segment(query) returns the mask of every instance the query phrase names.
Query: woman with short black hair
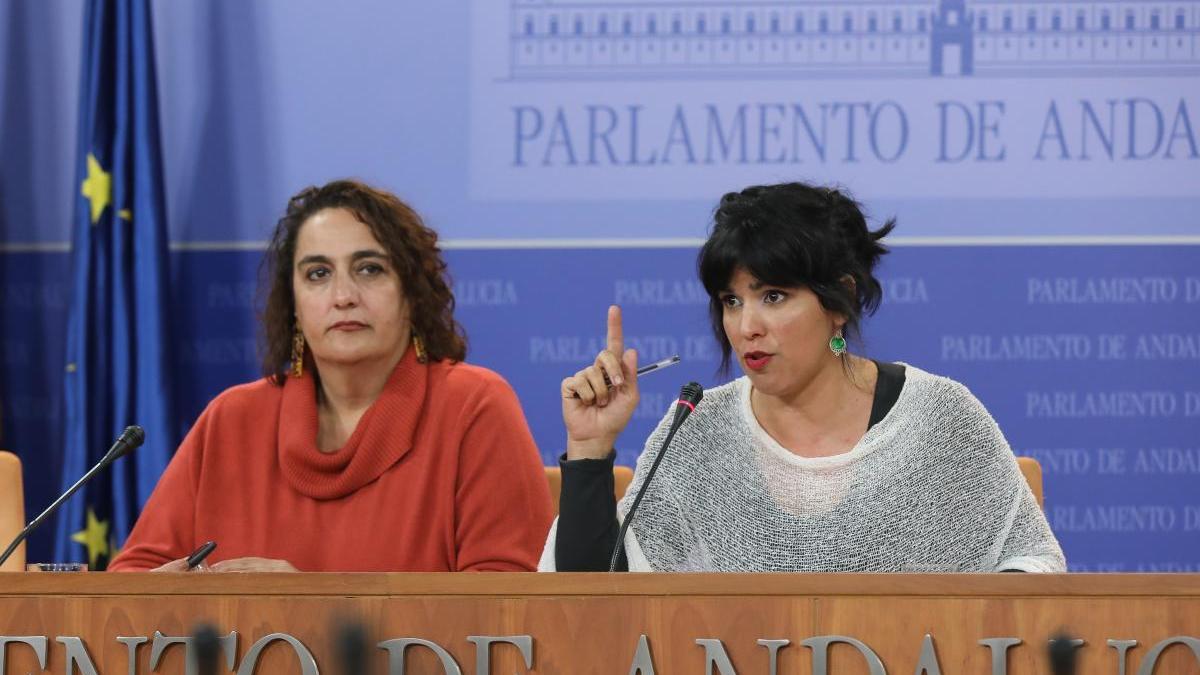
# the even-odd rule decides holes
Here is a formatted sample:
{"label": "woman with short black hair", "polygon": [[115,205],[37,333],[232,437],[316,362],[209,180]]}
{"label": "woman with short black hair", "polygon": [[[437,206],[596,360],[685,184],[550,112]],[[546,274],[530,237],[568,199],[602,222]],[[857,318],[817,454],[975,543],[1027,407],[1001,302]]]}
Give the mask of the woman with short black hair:
{"label": "woman with short black hair", "polygon": [[[746,376],[710,391],[678,433],[647,490],[623,543],[620,568],[638,570],[939,572],[962,571],[1065,572],[1065,559],[1000,430],[979,401],[963,385],[904,364],[876,362],[847,352],[847,338],[856,338],[861,318],[878,307],[882,289],[874,271],[893,221],[871,231],[859,205],[840,190],[790,183],[750,188],[725,195],[716,210],[714,228],[699,254],[699,275],[710,297],[710,316],[725,370],[735,358]],[[567,430],[559,520],[551,531],[539,567],[544,570],[607,570],[619,526],[657,456],[671,420],[670,412],[647,440],[631,486],[618,507],[611,493],[613,445],[637,406],[636,353],[623,349],[619,308],[609,310],[609,344],[592,365],[562,382],[563,414]]]}

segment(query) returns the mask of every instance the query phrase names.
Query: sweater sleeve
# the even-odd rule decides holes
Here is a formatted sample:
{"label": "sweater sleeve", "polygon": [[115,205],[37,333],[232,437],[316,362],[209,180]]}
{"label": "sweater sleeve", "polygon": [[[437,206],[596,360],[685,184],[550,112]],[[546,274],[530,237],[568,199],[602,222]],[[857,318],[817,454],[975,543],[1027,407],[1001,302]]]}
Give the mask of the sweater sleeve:
{"label": "sweater sleeve", "polygon": [[1065,557],[1032,493],[1022,480],[1023,490],[1018,492],[1013,519],[999,556],[998,571],[1020,571],[1027,572],[1060,573],[1067,571]]}
{"label": "sweater sleeve", "polygon": [[995,565],[994,571],[1012,571],[1054,573],[1066,571],[1065,556],[1033,494],[1022,474],[1010,445],[995,421],[980,401],[963,385],[954,382],[953,387],[964,404],[962,426],[977,430],[978,459],[991,474],[987,483],[980,482],[977,489],[992,490],[1005,495],[1011,495],[1011,499],[1005,499],[1011,506],[997,514],[999,535],[993,549]]}
{"label": "sweater sleeve", "polygon": [[188,556],[194,548],[195,512],[203,448],[212,413],[211,404],[197,420],[160,478],[123,547],[108,567],[108,571],[146,571],[171,561]]}
{"label": "sweater sleeve", "polygon": [[544,539],[553,517],[549,491],[541,459],[515,393],[508,384],[497,376],[484,387],[474,401],[468,404],[457,479],[455,532],[457,569],[461,571],[535,571]]}

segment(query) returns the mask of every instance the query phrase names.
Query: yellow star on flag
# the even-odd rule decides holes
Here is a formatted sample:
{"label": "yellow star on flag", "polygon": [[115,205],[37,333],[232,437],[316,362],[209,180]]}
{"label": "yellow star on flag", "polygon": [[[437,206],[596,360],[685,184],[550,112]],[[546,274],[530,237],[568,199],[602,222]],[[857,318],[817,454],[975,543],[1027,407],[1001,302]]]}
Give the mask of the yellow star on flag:
{"label": "yellow star on flag", "polygon": [[86,513],[86,525],[84,529],[73,534],[71,540],[84,546],[88,549],[89,569],[96,569],[97,561],[101,555],[108,556],[110,549],[108,534],[109,522],[97,519],[93,510],[89,507]]}
{"label": "yellow star on flag", "polygon": [[89,199],[90,203],[91,223],[95,225],[103,212],[110,202],[112,195],[112,182],[111,175],[105,171],[93,154],[89,153],[86,158],[88,175],[81,185],[81,194]]}

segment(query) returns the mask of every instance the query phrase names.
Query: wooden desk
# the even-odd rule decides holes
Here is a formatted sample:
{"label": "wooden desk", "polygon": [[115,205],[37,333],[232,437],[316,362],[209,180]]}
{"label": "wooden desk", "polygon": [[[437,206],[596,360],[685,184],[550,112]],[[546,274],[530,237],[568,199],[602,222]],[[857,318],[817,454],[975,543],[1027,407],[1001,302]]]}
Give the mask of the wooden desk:
{"label": "wooden desk", "polygon": [[[186,636],[198,620],[211,620],[222,633],[237,631],[236,672],[251,675],[247,654],[256,641],[274,633],[287,633],[312,653],[321,673],[341,673],[330,645],[330,628],[340,617],[356,617],[366,625],[374,642],[417,637],[443,647],[464,675],[479,674],[477,647],[468,636],[530,636],[532,673],[628,673],[643,634],[658,675],[706,674],[708,659],[715,659],[712,673],[734,674],[722,668],[721,650],[738,675],[770,675],[770,651],[777,649],[777,674],[808,675],[822,647],[809,639],[833,635],[853,637],[875,652],[890,675],[914,673],[928,633],[943,675],[993,675],[993,648],[980,640],[1013,637],[1023,642],[1005,650],[1009,674],[1049,673],[1044,660],[1046,639],[1062,627],[1087,641],[1080,651],[1080,673],[1149,675],[1147,657],[1160,642],[1175,637],[1200,638],[1200,575],[935,575],[351,574],[159,575],[0,573],[0,636],[47,637],[48,672],[63,673],[69,650],[86,648],[100,675],[149,673],[156,630],[167,636]],[[1161,649],[1156,675],[1200,674],[1200,641]],[[255,673],[302,673],[296,648],[278,639],[260,651]],[[852,645],[834,642],[829,648],[830,674],[869,673],[864,656]],[[490,647],[490,672],[505,675],[527,672],[518,645],[499,643]],[[41,672],[31,646],[9,642],[5,674]],[[444,673],[443,663],[429,647],[407,648],[407,673]],[[160,636],[158,673],[183,673],[184,647],[168,647]],[[378,673],[399,671],[392,650],[378,649],[370,655]],[[1107,640],[1138,640],[1126,653],[1126,670],[1118,668],[1118,649]],[[134,648],[137,669],[127,667],[131,642],[117,637],[148,639]],[[788,640],[788,646],[759,645],[758,640]]]}

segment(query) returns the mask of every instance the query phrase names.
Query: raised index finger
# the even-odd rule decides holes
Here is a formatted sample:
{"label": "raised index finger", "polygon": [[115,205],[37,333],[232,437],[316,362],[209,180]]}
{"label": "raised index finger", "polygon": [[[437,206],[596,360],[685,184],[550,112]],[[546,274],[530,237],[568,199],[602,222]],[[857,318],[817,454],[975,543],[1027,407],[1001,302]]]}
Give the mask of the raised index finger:
{"label": "raised index finger", "polygon": [[608,310],[607,323],[607,350],[611,353],[619,360],[622,356],[624,343],[621,311],[619,306],[615,305],[611,305]]}

